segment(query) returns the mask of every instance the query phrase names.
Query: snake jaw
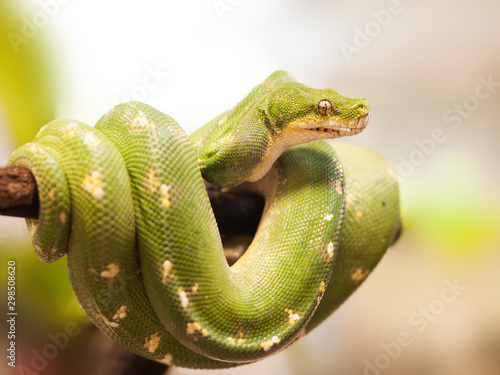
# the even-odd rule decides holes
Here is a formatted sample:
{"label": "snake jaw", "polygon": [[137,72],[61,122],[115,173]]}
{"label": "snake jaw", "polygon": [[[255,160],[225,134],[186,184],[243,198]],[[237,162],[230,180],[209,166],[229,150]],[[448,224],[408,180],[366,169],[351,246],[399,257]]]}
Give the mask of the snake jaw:
{"label": "snake jaw", "polygon": [[296,126],[302,130],[314,133],[313,138],[315,139],[336,138],[346,136],[350,136],[358,134],[364,130],[368,124],[371,116],[369,112],[366,115],[355,118],[347,122],[341,122],[334,119],[315,121],[297,123]]}

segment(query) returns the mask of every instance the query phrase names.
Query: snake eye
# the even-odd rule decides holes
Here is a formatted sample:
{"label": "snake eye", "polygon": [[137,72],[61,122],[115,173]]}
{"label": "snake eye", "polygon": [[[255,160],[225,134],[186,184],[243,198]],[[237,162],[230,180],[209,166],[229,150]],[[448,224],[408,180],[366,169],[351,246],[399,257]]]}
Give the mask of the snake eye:
{"label": "snake eye", "polygon": [[323,115],[329,115],[332,111],[332,106],[331,102],[325,99],[322,99],[318,104],[318,108],[319,112]]}

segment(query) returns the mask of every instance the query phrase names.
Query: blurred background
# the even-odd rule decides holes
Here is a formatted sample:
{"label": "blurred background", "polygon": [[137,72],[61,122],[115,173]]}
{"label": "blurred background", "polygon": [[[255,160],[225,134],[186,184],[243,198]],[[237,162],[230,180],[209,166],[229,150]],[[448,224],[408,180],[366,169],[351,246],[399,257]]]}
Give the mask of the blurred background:
{"label": "blurred background", "polygon": [[[92,125],[113,105],[130,99],[145,102],[174,117],[189,133],[241,99],[251,88],[277,69],[287,70],[301,82],[316,88],[330,87],[347,96],[368,98],[373,109],[369,127],[361,134],[346,141],[368,146],[382,153],[400,177],[403,235],[357,292],[321,326],[287,350],[258,363],[211,374],[241,374],[418,375],[499,375],[500,371],[500,180],[499,168],[500,48],[500,2],[493,0],[436,1],[424,0],[316,1],[210,0],[201,2],[38,0],[0,0],[0,165],[5,165],[11,152],[20,144],[30,141],[41,126],[55,117],[73,118]],[[72,294],[63,260],[49,265],[40,263],[31,249],[23,219],[0,217],[0,253],[2,280],[6,280],[7,260],[14,259],[17,265],[17,370],[8,368],[5,357],[0,365],[0,374],[22,373],[53,374],[65,373],[88,351],[87,367],[104,360],[108,344],[82,334],[87,323]],[[195,374],[200,371],[170,368],[168,374]],[[54,337],[68,337],[68,343],[54,349]],[[7,346],[7,325],[1,332],[2,349]],[[0,301],[6,306],[7,291],[3,286]]]}

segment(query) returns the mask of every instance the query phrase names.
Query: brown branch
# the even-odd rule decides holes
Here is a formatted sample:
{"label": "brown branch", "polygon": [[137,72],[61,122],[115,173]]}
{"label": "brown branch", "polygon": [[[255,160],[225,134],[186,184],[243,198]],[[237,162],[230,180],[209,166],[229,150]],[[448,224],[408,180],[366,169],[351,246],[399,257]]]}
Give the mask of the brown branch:
{"label": "brown branch", "polygon": [[38,192],[35,179],[29,170],[21,167],[8,166],[6,167],[0,167],[0,215],[21,217],[30,218],[37,218],[39,207]]}
{"label": "brown branch", "polygon": [[[259,196],[251,194],[237,194],[221,192],[218,188],[212,185],[208,185],[207,189],[210,200],[221,234],[239,234],[254,235],[261,216],[264,204],[263,198]],[[24,168],[18,167],[8,166],[6,167],[0,167],[0,215],[30,218],[38,218],[39,205],[38,192],[35,179],[29,170]]]}

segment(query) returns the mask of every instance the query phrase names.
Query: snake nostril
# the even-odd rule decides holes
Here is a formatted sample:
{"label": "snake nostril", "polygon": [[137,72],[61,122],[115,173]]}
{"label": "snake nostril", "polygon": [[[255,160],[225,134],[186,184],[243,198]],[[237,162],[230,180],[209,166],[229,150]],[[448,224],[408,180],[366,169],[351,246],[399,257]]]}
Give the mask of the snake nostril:
{"label": "snake nostril", "polygon": [[363,116],[369,113],[370,107],[367,101],[365,100],[363,100],[363,101],[357,104],[356,109],[357,113],[361,116]]}

